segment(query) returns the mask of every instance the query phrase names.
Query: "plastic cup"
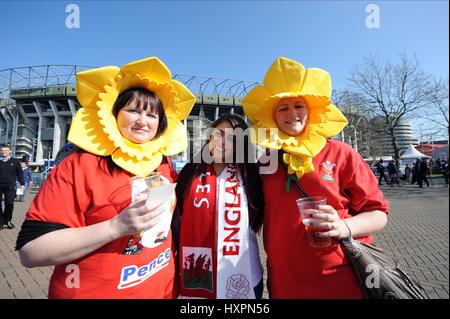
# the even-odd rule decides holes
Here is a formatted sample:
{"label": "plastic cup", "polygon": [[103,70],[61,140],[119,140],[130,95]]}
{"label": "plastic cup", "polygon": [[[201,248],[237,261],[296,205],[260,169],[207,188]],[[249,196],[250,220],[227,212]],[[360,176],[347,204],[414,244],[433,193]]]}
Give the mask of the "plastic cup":
{"label": "plastic cup", "polygon": [[[173,208],[175,204],[175,196],[174,189],[176,184],[170,184],[168,180],[163,177],[158,173],[156,172],[144,177],[134,177],[130,179],[132,191],[132,200],[133,202],[145,199],[148,201],[152,199],[162,200],[163,210],[160,221],[150,229],[142,231],[134,235],[136,237],[141,237],[140,242],[144,247],[153,248],[158,246],[167,240],[171,224]],[[150,192],[152,193],[150,197]]]}
{"label": "plastic cup", "polygon": [[132,193],[132,203],[133,203],[139,200],[145,199],[148,195],[151,188],[159,186],[163,183],[161,178],[160,173],[156,172],[143,177],[137,176],[130,178],[130,181]]}
{"label": "plastic cup", "polygon": [[321,237],[316,236],[316,232],[324,231],[316,226],[308,226],[308,222],[312,217],[310,211],[312,209],[318,209],[320,205],[326,205],[327,201],[326,197],[318,197],[313,197],[301,198],[296,201],[301,217],[303,225],[304,224],[306,232],[308,242],[311,247],[320,248],[327,247],[331,245],[331,238],[327,238]]}

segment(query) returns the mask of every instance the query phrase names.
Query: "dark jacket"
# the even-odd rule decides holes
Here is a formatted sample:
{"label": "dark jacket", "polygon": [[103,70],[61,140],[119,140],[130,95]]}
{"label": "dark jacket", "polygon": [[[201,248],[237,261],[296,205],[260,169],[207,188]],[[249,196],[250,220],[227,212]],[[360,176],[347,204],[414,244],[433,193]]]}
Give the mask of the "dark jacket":
{"label": "dark jacket", "polygon": [[384,173],[385,169],[384,165],[380,162],[379,161],[376,165],[376,169],[378,173]]}
{"label": "dark jacket", "polygon": [[390,175],[394,174],[398,174],[397,168],[396,167],[393,163],[389,163],[387,167],[387,170]]}
{"label": "dark jacket", "polygon": [[418,174],[424,176],[422,175],[426,175],[428,171],[428,165],[426,163],[422,162],[420,162],[418,166],[419,166],[418,169]]}
{"label": "dark jacket", "polygon": [[19,161],[13,158],[10,158],[9,160],[5,162],[1,160],[0,161],[0,184],[11,184],[15,185],[16,183],[16,179],[19,181],[20,185],[25,185],[24,182],[24,178],[23,171],[22,169]]}

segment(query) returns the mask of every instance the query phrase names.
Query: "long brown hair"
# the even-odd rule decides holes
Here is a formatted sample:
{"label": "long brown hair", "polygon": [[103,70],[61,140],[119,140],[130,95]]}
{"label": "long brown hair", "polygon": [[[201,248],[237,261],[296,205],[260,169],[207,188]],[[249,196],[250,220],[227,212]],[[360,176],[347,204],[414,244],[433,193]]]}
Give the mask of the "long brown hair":
{"label": "long brown hair", "polygon": [[[244,135],[244,163],[235,163],[243,181],[245,191],[248,203],[249,218],[250,226],[255,233],[259,232],[263,224],[264,208],[264,199],[262,189],[262,185],[257,166],[256,159],[249,159],[249,154],[255,154],[254,150],[254,146],[247,135]],[[183,168],[179,174],[176,188],[177,202],[177,206],[176,213],[181,215],[183,211],[183,203],[189,191],[192,181],[202,173],[205,173],[209,164],[205,162],[202,156],[200,163],[187,163]],[[226,121],[232,126],[233,130],[240,128],[245,131],[248,127],[243,118],[235,114],[227,113],[218,118],[210,127],[215,128],[220,124]],[[201,152],[208,146],[209,140],[202,148]],[[236,149],[234,149],[234,156],[236,156]],[[179,218],[180,216],[175,217],[175,219]],[[237,145],[234,142],[234,147]]]}

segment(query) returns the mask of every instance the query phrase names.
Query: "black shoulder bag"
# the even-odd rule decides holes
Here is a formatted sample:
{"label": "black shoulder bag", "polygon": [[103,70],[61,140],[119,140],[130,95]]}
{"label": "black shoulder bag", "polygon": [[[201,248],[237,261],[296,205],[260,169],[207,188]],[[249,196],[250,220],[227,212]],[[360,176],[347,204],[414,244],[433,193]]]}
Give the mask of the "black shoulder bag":
{"label": "black shoulder bag", "polygon": [[[419,282],[407,274],[395,259],[387,254],[380,248],[369,244],[363,243],[350,237],[339,240],[342,249],[353,268],[358,279],[361,288],[364,294],[367,299],[428,299],[424,289]],[[301,187],[296,178],[291,178],[295,186],[299,193],[305,197],[309,197]],[[281,164],[285,167],[284,163]]]}

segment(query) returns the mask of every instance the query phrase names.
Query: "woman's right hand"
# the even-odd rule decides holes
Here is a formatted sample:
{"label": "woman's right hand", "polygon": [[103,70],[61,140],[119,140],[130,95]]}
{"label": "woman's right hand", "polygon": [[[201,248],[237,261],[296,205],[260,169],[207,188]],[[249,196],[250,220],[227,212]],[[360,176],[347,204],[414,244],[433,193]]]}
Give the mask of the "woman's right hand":
{"label": "woman's right hand", "polygon": [[118,238],[123,236],[135,234],[141,231],[150,229],[154,226],[161,220],[163,211],[162,202],[146,202],[146,198],[144,198],[133,203],[111,220],[112,227],[114,232]]}
{"label": "woman's right hand", "polygon": [[66,264],[85,256],[89,254],[112,241],[124,236],[136,234],[143,230],[149,229],[158,223],[162,217],[163,208],[161,201],[148,203],[143,199],[135,202],[111,219],[83,227],[71,227],[50,232],[43,235],[29,242],[19,250],[20,258],[23,265],[27,267],[37,267]]}

